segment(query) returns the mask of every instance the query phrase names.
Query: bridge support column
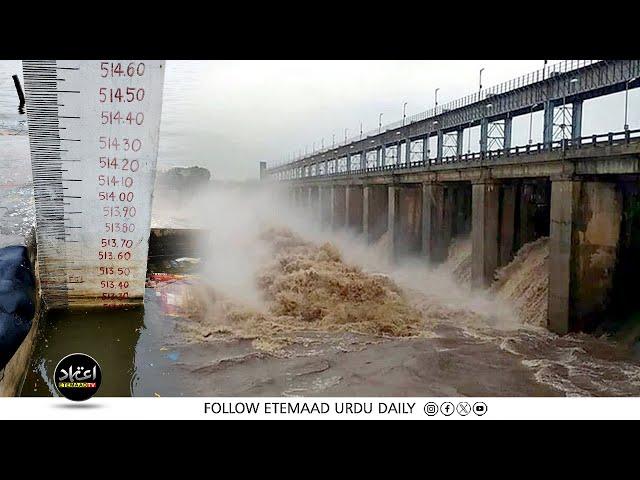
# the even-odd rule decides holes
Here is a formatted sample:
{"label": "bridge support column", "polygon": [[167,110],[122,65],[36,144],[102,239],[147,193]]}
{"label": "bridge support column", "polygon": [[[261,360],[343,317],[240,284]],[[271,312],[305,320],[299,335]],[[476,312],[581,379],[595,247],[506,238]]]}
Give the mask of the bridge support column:
{"label": "bridge support column", "polygon": [[429,136],[424,136],[423,140],[422,161],[427,165],[429,165]]}
{"label": "bridge support column", "polygon": [[347,228],[357,233],[361,233],[363,226],[363,187],[358,185],[354,185],[346,187],[346,215],[347,213],[346,224]]}
{"label": "bridge support column", "polygon": [[504,184],[501,186],[500,211],[499,251],[498,266],[503,266],[507,264],[511,261],[514,249],[515,229],[516,185],[512,184]]}
{"label": "bridge support column", "polygon": [[408,166],[411,162],[411,140],[408,138],[406,138],[405,143],[405,161]]}
{"label": "bridge support column", "polygon": [[489,180],[485,180],[472,184],[472,267],[471,282],[473,288],[483,288],[488,286],[492,283],[495,270],[498,264],[499,204],[499,185]]}
{"label": "bridge support column", "polygon": [[488,149],[488,128],[489,122],[487,118],[482,118],[480,122],[480,153],[486,153]]}
{"label": "bridge support column", "polygon": [[346,186],[337,185],[333,187],[333,202],[332,229],[336,230],[344,228],[346,223]]}
{"label": "bridge support column", "polygon": [[554,109],[555,107],[552,101],[546,101],[544,104],[543,129],[543,140],[544,148],[550,148],[553,141],[553,131]]}
{"label": "bridge support column", "polygon": [[296,203],[296,190],[295,188],[289,187],[288,192],[288,197],[289,205],[293,206],[295,209]]}
{"label": "bridge support column", "polygon": [[320,208],[320,186],[311,186],[310,189],[310,209],[311,213],[314,223],[320,224],[321,215]]}
{"label": "bridge support column", "polygon": [[332,187],[328,186],[319,186],[320,204],[320,222],[322,229],[330,228],[332,224],[333,196]]}
{"label": "bridge support column", "polygon": [[388,191],[386,185],[367,185],[363,187],[363,230],[367,243],[374,243],[387,231],[388,221]]}
{"label": "bridge support column", "polygon": [[311,186],[307,186],[304,191],[305,207],[307,212],[310,213],[312,212],[313,192],[313,187]]}
{"label": "bridge support column", "polygon": [[332,185],[329,188],[329,230],[331,230],[334,228],[335,216],[335,206],[336,202],[335,199],[336,191],[335,193],[336,187]]}
{"label": "bridge support column", "polygon": [[369,215],[371,187],[367,185],[363,185],[363,200],[362,223],[362,230],[366,245],[369,243],[369,238],[370,233],[369,228]]}
{"label": "bridge support column", "polygon": [[422,254],[427,257],[432,264],[437,264],[447,259],[448,241],[445,241],[445,189],[443,185],[429,182],[422,183],[422,219],[421,223],[422,233]]}
{"label": "bridge support column", "polygon": [[420,254],[422,248],[421,239],[422,229],[421,225],[422,221],[422,184],[403,184],[396,187],[395,230],[394,240],[396,258],[411,255]]}
{"label": "bridge support column", "polygon": [[390,258],[393,262],[396,257],[396,239],[398,227],[397,223],[398,211],[398,187],[394,185],[388,185],[388,217],[387,224],[389,239],[389,252]]}
{"label": "bridge support column", "polygon": [[349,172],[351,171],[351,154],[348,153],[346,157],[346,171]]}
{"label": "bridge support column", "polygon": [[464,129],[460,129],[457,131],[456,142],[456,155],[460,157],[463,153],[464,139]]}
{"label": "bridge support column", "polygon": [[444,140],[444,135],[442,130],[438,130],[437,135],[437,158],[436,163],[442,163],[443,154]]}
{"label": "bridge support column", "polygon": [[580,138],[582,133],[582,114],[583,100],[574,101],[572,105],[572,113],[571,138],[574,139]]}
{"label": "bridge support column", "polygon": [[303,198],[303,187],[296,187],[295,190],[295,199],[296,197],[295,204],[296,208],[300,209],[304,207]]}
{"label": "bridge support column", "polygon": [[503,148],[506,152],[511,148],[512,132],[512,117],[509,116],[504,119],[504,130]]}
{"label": "bridge support column", "polygon": [[551,197],[551,220],[549,250],[549,277],[548,322],[550,330],[560,334],[589,328],[606,307],[612,286],[622,213],[622,195],[613,182],[581,181],[574,178],[552,178]]}
{"label": "bridge support column", "polygon": [[303,197],[304,207],[306,211],[306,212],[310,212],[311,208],[311,187],[308,186],[303,188]]}

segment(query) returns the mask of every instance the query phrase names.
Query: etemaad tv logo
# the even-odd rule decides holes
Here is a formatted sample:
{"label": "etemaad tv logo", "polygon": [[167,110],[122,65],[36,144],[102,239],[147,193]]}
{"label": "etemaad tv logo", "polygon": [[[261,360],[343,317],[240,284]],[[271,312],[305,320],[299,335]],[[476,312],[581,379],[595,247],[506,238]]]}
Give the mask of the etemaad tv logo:
{"label": "etemaad tv logo", "polygon": [[92,397],[99,389],[101,382],[101,370],[97,361],[90,356],[83,353],[74,353],[64,357],[57,365],[54,372],[55,386],[58,392],[63,396],[70,400],[77,401],[83,401]]}

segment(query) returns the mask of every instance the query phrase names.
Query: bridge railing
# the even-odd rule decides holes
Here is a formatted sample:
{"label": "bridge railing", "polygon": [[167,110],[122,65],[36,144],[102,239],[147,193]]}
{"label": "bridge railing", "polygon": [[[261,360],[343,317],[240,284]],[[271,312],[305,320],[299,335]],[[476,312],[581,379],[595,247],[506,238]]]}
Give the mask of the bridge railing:
{"label": "bridge railing", "polygon": [[548,65],[543,68],[501,83],[447,103],[407,117],[401,120],[350,137],[334,143],[330,146],[313,150],[293,157],[289,160],[273,164],[269,168],[276,168],[312,156],[328,152],[337,148],[398,128],[433,117],[445,112],[465,107],[489,97],[528,86],[556,75],[583,68],[591,65],[601,60],[566,60],[552,65]]}
{"label": "bridge railing", "polygon": [[507,157],[532,155],[551,151],[570,150],[585,148],[594,148],[619,145],[626,145],[640,142],[640,129],[612,132],[570,139],[556,140],[548,144],[541,143],[529,144],[522,146],[518,146],[507,149],[496,149],[485,152],[477,152],[419,161],[407,162],[397,162],[381,166],[367,167],[342,171],[291,178],[284,180],[295,180],[303,178],[334,178],[373,172],[391,171],[415,168],[428,168],[438,165],[447,165],[459,163],[471,163],[476,162],[480,163],[485,160],[491,160],[503,157]]}

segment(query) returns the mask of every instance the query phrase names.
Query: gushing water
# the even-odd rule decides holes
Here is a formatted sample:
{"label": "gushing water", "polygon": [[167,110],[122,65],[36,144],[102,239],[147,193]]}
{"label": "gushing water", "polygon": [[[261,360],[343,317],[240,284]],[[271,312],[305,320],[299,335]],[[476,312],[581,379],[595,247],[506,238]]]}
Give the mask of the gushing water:
{"label": "gushing water", "polygon": [[496,298],[508,302],[513,306],[519,322],[526,325],[546,326],[547,318],[548,282],[549,282],[548,269],[549,250],[547,237],[542,237],[523,246],[517,253],[512,261],[497,272],[497,278],[491,288]]}
{"label": "gushing water", "polygon": [[332,232],[319,229],[316,218],[308,213],[290,207],[285,198],[268,189],[258,187],[252,190],[241,188],[200,194],[196,203],[183,202],[183,212],[170,211],[172,216],[180,217],[186,213],[196,217],[198,225],[207,225],[212,231],[207,287],[199,295],[198,314],[182,326],[185,338],[196,342],[212,333],[251,338],[259,351],[284,353],[304,331],[331,332],[349,332],[383,338],[421,337],[446,342],[445,352],[453,354],[460,349],[477,348],[479,356],[487,356],[487,347],[507,354],[531,373],[532,381],[545,385],[563,395],[634,395],[640,393],[640,367],[627,352],[610,340],[583,335],[556,336],[545,329],[548,274],[548,239],[542,238],[522,247],[509,264],[498,270],[494,284],[485,292],[470,290],[471,243],[469,238],[454,238],[446,263],[436,268],[429,268],[424,260],[418,257],[398,263],[391,262],[388,234],[368,247],[361,236],[342,231]]}

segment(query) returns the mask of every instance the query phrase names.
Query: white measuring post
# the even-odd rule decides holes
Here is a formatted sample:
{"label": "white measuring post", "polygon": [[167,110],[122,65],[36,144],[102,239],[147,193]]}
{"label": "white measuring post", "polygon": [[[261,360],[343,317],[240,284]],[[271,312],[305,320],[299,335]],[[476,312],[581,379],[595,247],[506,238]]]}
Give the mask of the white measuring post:
{"label": "white measuring post", "polygon": [[38,269],[42,295],[47,308],[120,308],[142,303],[146,273],[152,199],[155,177],[165,64],[161,61],[135,60],[82,61],[24,60],[23,68],[36,212],[36,230]]}

